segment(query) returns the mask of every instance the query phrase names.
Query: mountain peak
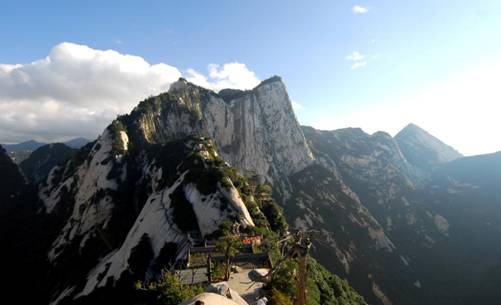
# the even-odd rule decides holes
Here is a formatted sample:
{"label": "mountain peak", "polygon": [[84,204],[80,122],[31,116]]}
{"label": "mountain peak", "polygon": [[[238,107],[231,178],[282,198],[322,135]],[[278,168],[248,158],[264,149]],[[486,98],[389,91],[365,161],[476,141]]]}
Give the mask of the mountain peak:
{"label": "mountain peak", "polygon": [[259,86],[275,82],[282,82],[282,78],[279,76],[275,75],[271,77],[262,81],[257,87],[259,87]]}
{"label": "mountain peak", "polygon": [[[283,83],[282,78],[279,76],[275,75],[273,76],[268,78],[262,81],[255,87],[249,90],[245,90],[233,88],[224,88],[220,90],[219,89],[219,94],[221,94],[221,92],[237,92],[244,93],[258,88],[264,85],[271,84],[276,82],[280,82]],[[175,82],[170,85],[168,92],[172,92],[181,91],[191,86],[201,88],[203,88],[207,90],[211,90],[210,89],[203,87],[201,87],[181,77]]]}
{"label": "mountain peak", "polygon": [[462,157],[460,153],[450,146],[446,144],[420,127],[415,124],[410,123],[395,136],[395,139],[400,147],[404,155],[409,162],[414,165],[423,168],[428,168],[437,164],[447,162]]}
{"label": "mountain peak", "polygon": [[411,122],[402,129],[399,133],[416,132],[423,132],[428,133],[428,132],[419,126]]}
{"label": "mountain peak", "polygon": [[[131,113],[119,119],[124,126],[123,131],[127,133],[132,142],[136,141],[154,144],[159,144],[190,135],[199,135],[214,139],[225,160],[242,171],[245,175],[262,177],[270,183],[284,176],[288,177],[293,171],[303,169],[313,161],[313,157],[292,109],[292,105],[285,86],[280,77],[274,76],[264,81],[252,90],[223,89],[218,93],[191,83],[184,79],[180,79],[171,85],[170,91],[148,99],[140,103]],[[276,186],[277,192],[285,194],[286,183],[281,186]]]}
{"label": "mountain peak", "polygon": [[184,89],[185,88],[190,84],[187,80],[183,78],[179,78],[178,80],[170,85],[169,92],[173,92]]}

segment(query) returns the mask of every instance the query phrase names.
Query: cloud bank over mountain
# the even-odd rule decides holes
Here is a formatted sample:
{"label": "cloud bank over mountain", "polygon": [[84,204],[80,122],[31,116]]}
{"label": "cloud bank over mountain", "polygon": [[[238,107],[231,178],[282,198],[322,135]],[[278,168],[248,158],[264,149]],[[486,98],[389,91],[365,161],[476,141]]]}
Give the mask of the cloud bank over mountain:
{"label": "cloud bank over mountain", "polygon": [[[31,138],[54,141],[79,136],[94,137],[117,115],[129,112],[141,99],[166,91],[173,82],[184,74],[176,67],[163,63],[151,64],[139,56],[123,54],[113,50],[97,50],[84,45],[64,42],[53,47],[48,56],[27,64],[0,64],[0,142],[15,142]],[[217,91],[223,88],[250,89],[259,83],[257,76],[242,63],[234,62],[221,65],[209,64],[207,76],[193,69],[188,69],[185,76],[190,81]]]}

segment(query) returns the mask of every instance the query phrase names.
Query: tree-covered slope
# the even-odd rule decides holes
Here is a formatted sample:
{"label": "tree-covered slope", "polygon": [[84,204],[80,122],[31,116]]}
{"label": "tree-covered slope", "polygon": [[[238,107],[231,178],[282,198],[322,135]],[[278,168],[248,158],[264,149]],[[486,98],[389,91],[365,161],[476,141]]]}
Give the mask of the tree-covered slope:
{"label": "tree-covered slope", "polygon": [[74,150],[70,147],[62,143],[56,143],[52,144],[48,144],[40,147],[31,153],[29,157],[21,162],[19,166],[30,182],[36,185],[45,178],[53,167],[67,160],[74,154]]}

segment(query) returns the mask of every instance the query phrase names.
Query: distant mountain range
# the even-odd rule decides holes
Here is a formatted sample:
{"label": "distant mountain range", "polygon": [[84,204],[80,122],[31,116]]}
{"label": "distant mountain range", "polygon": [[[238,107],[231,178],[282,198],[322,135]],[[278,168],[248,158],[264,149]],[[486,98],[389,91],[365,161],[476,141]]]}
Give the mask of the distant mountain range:
{"label": "distant mountain range", "polygon": [[[1,144],[7,152],[29,151],[33,151],[36,149],[49,143],[40,142],[33,140],[29,140],[15,144]],[[72,148],[76,149],[80,148],[91,141],[91,140],[81,137],[75,138],[64,142],[60,142]]]}
{"label": "distant mountain range", "polygon": [[[20,164],[24,160],[28,158],[32,152],[39,148],[51,143],[45,143],[32,140],[27,141],[15,144],[1,144],[13,160],[15,163]],[[79,149],[91,141],[91,140],[81,137],[75,138],[61,143],[73,149]]]}

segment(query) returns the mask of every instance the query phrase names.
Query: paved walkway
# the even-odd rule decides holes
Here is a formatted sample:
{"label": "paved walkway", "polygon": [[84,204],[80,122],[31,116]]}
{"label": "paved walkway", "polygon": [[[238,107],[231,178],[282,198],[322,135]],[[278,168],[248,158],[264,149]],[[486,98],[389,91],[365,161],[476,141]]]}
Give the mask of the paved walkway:
{"label": "paved walkway", "polygon": [[[252,273],[253,269],[244,269],[238,273],[231,273],[230,279],[227,281],[230,288],[234,290],[251,305],[256,304],[256,299],[260,296],[264,283],[255,278],[252,278]],[[266,274],[270,269],[261,268],[256,270],[260,272],[258,273]]]}

